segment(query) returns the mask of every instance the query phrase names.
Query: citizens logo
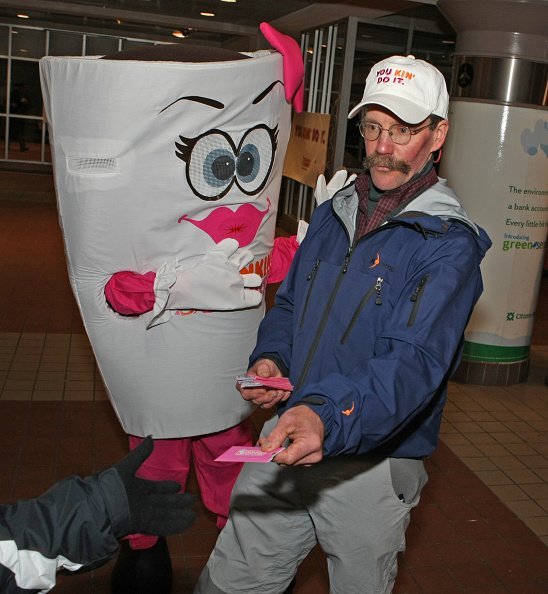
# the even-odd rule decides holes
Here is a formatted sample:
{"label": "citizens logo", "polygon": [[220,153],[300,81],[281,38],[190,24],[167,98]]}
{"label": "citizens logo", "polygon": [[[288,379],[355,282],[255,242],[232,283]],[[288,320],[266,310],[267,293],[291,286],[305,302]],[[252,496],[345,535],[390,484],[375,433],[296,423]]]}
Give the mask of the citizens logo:
{"label": "citizens logo", "polygon": [[525,313],[507,312],[506,316],[506,321],[525,320],[533,318],[535,315],[535,313]]}

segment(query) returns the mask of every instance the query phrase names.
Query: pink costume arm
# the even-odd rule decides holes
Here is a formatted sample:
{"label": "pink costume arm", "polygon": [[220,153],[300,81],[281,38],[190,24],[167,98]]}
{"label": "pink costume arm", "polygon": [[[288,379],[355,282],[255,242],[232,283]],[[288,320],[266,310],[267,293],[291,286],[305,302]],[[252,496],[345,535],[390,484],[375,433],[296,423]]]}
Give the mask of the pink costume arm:
{"label": "pink costume arm", "polygon": [[137,315],[145,313],[152,310],[155,302],[154,284],[156,275],[154,272],[148,272],[144,274],[140,274],[129,271],[121,271],[112,275],[105,287],[105,297],[110,306],[117,312],[124,315]]}
{"label": "pink costume arm", "polygon": [[275,237],[270,270],[267,281],[268,284],[277,283],[283,281],[288,271],[296,251],[299,245],[295,235],[288,237]]}

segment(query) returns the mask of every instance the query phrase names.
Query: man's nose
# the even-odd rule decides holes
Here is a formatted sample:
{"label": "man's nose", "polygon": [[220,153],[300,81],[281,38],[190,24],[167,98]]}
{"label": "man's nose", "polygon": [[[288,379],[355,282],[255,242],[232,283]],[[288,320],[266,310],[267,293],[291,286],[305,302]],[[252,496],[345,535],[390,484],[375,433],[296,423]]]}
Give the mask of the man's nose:
{"label": "man's nose", "polygon": [[382,128],[379,138],[377,140],[377,144],[376,151],[381,154],[392,154],[394,147],[394,143],[388,131]]}

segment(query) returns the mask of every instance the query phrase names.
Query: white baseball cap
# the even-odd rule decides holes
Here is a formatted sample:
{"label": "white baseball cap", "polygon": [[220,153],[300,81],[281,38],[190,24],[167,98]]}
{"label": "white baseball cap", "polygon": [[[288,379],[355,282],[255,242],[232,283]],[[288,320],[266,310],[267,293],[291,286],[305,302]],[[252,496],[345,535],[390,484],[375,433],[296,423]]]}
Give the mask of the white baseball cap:
{"label": "white baseball cap", "polygon": [[374,104],[384,107],[393,113],[405,123],[415,124],[423,122],[431,113],[447,120],[449,97],[445,80],[441,72],[429,63],[410,55],[406,56],[393,56],[383,60],[373,66],[366,80],[364,94],[361,102],[350,111],[348,117],[353,118],[365,105]]}

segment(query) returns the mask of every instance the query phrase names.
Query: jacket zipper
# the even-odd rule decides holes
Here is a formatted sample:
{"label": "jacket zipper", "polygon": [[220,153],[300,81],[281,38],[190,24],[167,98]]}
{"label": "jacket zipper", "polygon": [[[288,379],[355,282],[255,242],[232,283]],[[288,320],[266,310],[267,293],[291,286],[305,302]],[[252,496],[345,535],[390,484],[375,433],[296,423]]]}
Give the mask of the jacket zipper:
{"label": "jacket zipper", "polygon": [[316,278],[316,274],[320,264],[320,260],[317,259],[311,271],[308,275],[306,280],[310,283],[307,294],[305,302],[301,316],[299,324],[300,329],[303,325],[309,302],[312,291]]}
{"label": "jacket zipper", "polygon": [[374,293],[376,294],[375,304],[378,305],[382,304],[381,293],[381,285],[384,280],[382,277],[378,277],[375,283],[367,292],[360,302],[351,319],[350,322],[340,340],[341,345],[345,342],[348,336],[361,312]]}
{"label": "jacket zipper", "polygon": [[324,310],[311,347],[308,353],[300,375],[295,386],[295,391],[301,388],[309,371],[309,370],[316,351],[319,344],[319,340],[324,330],[328,320],[329,314],[339,289],[345,273],[348,267],[348,262],[350,258],[350,251],[346,257],[342,268]]}
{"label": "jacket zipper", "polygon": [[410,298],[410,301],[413,302],[413,307],[407,323],[408,328],[414,325],[419,308],[424,292],[425,286],[429,279],[429,275],[425,275],[427,276],[422,277]]}
{"label": "jacket zipper", "polygon": [[[347,272],[354,247],[349,238],[349,242],[350,246],[346,255],[339,275],[326,305],[312,344],[312,346],[308,352],[306,359],[299,377],[296,383],[295,390],[299,389],[303,384],[309,370],[316,351],[319,344],[319,340],[324,330],[328,320],[329,314],[345,274]],[[317,270],[317,266],[313,270],[315,275]]]}

